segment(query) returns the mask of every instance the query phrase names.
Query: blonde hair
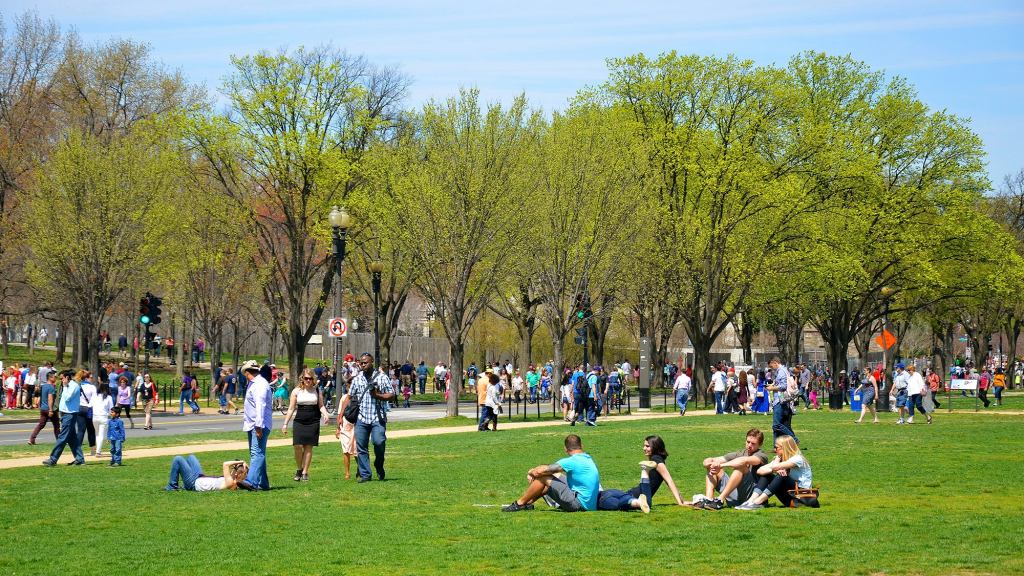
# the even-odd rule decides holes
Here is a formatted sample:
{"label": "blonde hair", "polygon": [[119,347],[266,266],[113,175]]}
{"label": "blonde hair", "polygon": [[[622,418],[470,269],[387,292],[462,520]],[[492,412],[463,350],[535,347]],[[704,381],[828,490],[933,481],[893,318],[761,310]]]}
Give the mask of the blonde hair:
{"label": "blonde hair", "polygon": [[73,381],[74,380],[78,382],[82,382],[86,378],[89,376],[89,372],[86,370],[78,370],[73,377]]}
{"label": "blonde hair", "polygon": [[[299,382],[299,386],[304,389],[308,391],[315,390],[317,386],[316,377],[312,370],[308,368],[305,368],[300,375]],[[306,380],[307,376],[311,380]],[[309,386],[305,385],[308,381]]]}
{"label": "blonde hair", "polygon": [[783,435],[775,438],[775,445],[783,450],[781,456],[783,460],[788,460],[795,456],[802,454],[798,446],[791,436]]}

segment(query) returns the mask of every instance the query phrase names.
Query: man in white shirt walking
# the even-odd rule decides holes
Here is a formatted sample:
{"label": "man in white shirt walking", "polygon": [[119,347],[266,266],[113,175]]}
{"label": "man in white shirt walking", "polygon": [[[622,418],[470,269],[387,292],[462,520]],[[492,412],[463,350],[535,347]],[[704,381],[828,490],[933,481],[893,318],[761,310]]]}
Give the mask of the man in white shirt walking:
{"label": "man in white shirt walking", "polygon": [[923,378],[920,373],[916,371],[916,366],[912,364],[907,367],[909,375],[907,382],[907,392],[909,395],[908,407],[909,417],[906,422],[913,425],[915,407],[919,411],[926,416],[928,425],[932,423],[932,416],[925,411],[922,399],[927,387]]}

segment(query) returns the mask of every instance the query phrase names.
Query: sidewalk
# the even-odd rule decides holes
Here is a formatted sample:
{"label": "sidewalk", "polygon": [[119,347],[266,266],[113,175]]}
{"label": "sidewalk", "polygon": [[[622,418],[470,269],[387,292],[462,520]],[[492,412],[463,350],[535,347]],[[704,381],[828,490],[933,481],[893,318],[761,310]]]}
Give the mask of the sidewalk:
{"label": "sidewalk", "polygon": [[[122,458],[126,460],[155,457],[169,457],[182,454],[223,451],[238,451],[247,455],[249,447],[246,441],[210,443],[130,450],[124,450]],[[464,426],[456,426],[389,431],[387,435],[389,440],[394,439],[443,434],[466,433],[476,433],[476,426],[471,424]],[[626,416],[610,416],[601,418],[599,423],[652,419],[679,418],[677,413],[636,413]],[[501,430],[562,426],[569,430],[573,429],[560,420],[527,422],[502,422]],[[0,461],[0,470],[15,468],[39,466],[45,457],[37,455],[32,457],[4,460]],[[292,441],[290,436],[268,440],[267,448],[290,446]],[[320,440],[321,445],[338,442],[333,433],[321,435]],[[91,459],[87,456],[85,465],[107,464],[108,459]],[[64,452],[59,463],[72,462],[73,458],[68,447]],[[687,416],[713,415],[714,411],[687,411]]]}

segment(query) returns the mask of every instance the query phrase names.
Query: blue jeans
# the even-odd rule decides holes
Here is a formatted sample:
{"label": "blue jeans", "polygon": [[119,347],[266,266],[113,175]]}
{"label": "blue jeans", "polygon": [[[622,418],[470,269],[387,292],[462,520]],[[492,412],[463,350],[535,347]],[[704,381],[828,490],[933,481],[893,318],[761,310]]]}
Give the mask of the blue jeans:
{"label": "blue jeans", "polygon": [[357,470],[360,478],[371,479],[371,474],[369,462],[368,444],[372,440],[374,451],[374,467],[381,481],[385,478],[384,464],[386,443],[386,430],[384,425],[378,422],[368,424],[360,421],[355,424],[355,432],[357,451]]}
{"label": "blue jeans", "polygon": [[791,436],[798,443],[798,439],[792,428],[792,418],[793,412],[788,402],[780,402],[772,406],[773,414],[773,423],[772,428],[773,436],[773,440],[783,435]]}
{"label": "blue jeans", "polygon": [[172,461],[168,483],[165,490],[175,490],[179,489],[179,485],[178,481],[180,476],[182,482],[181,486],[186,490],[194,490],[196,481],[203,472],[201,465],[195,455],[190,454],[186,457],[178,455]]}
{"label": "blue jeans", "polygon": [[270,429],[262,428],[262,437],[258,437],[255,429],[248,431],[248,438],[250,450],[250,466],[246,481],[256,489],[265,490],[270,490],[270,485],[267,472],[266,457],[266,447]]}
{"label": "blue jeans", "polygon": [[418,376],[419,391],[420,395],[425,394],[426,384],[427,379],[426,376]]}
{"label": "blue jeans", "polygon": [[723,402],[724,392],[716,391],[715,390],[714,395],[716,414],[724,414],[724,409]]}
{"label": "blue jeans", "polygon": [[121,464],[122,459],[122,450],[123,440],[110,440],[110,447],[111,463]]}
{"label": "blue jeans", "polygon": [[649,479],[641,479],[639,486],[628,492],[615,489],[604,490],[599,493],[597,509],[604,511],[632,511],[631,502],[634,498],[646,497],[648,504],[651,504],[652,498]]}
{"label": "blue jeans", "polygon": [[78,426],[84,427],[84,420],[80,421],[79,413],[67,413],[61,412],[61,417],[60,432],[55,445],[51,452],[49,460],[54,463],[58,461],[66,445],[70,444],[70,446],[76,462],[84,463],[84,455],[81,448],[81,440],[78,434]]}
{"label": "blue jeans", "polygon": [[676,403],[679,410],[681,414],[685,414],[687,407],[688,402],[689,390],[680,389],[676,391]]}
{"label": "blue jeans", "polygon": [[179,414],[183,413],[185,403],[189,405],[192,410],[198,410],[199,408],[198,404],[192,399],[192,390],[181,391],[180,397]]}
{"label": "blue jeans", "polygon": [[479,405],[479,415],[478,430],[483,430],[487,429],[488,421],[489,423],[491,408],[485,405]]}

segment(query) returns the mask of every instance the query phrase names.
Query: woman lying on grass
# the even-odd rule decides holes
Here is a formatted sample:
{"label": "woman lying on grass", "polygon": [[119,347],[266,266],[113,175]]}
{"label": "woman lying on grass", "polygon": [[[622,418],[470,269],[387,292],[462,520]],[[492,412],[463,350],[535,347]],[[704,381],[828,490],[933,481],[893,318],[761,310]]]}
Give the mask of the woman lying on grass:
{"label": "woman lying on grass", "polygon": [[753,510],[762,508],[773,494],[784,506],[789,507],[792,499],[788,491],[799,488],[808,489],[812,487],[812,469],[792,437],[783,435],[776,438],[775,443],[776,458],[767,464],[757,469],[757,473],[760,477],[751,497],[744,503],[736,507],[737,510]]}
{"label": "woman lying on grass", "polygon": [[239,488],[251,489],[244,480],[248,473],[248,465],[243,461],[237,460],[223,462],[222,476],[210,476],[204,475],[201,465],[196,457],[190,454],[187,458],[179,455],[172,460],[169,481],[164,490],[170,491],[179,490],[179,476],[182,481],[182,486],[185,490],[200,492],[222,490],[235,490]]}
{"label": "woman lying on grass", "polygon": [[652,435],[645,438],[643,446],[643,450],[646,460],[640,462],[641,470],[640,482],[637,486],[627,491],[611,489],[600,491],[597,510],[608,510],[629,511],[637,509],[649,514],[653,496],[664,482],[668,485],[678,505],[684,505],[665,462],[668,456],[663,440],[658,435]]}

